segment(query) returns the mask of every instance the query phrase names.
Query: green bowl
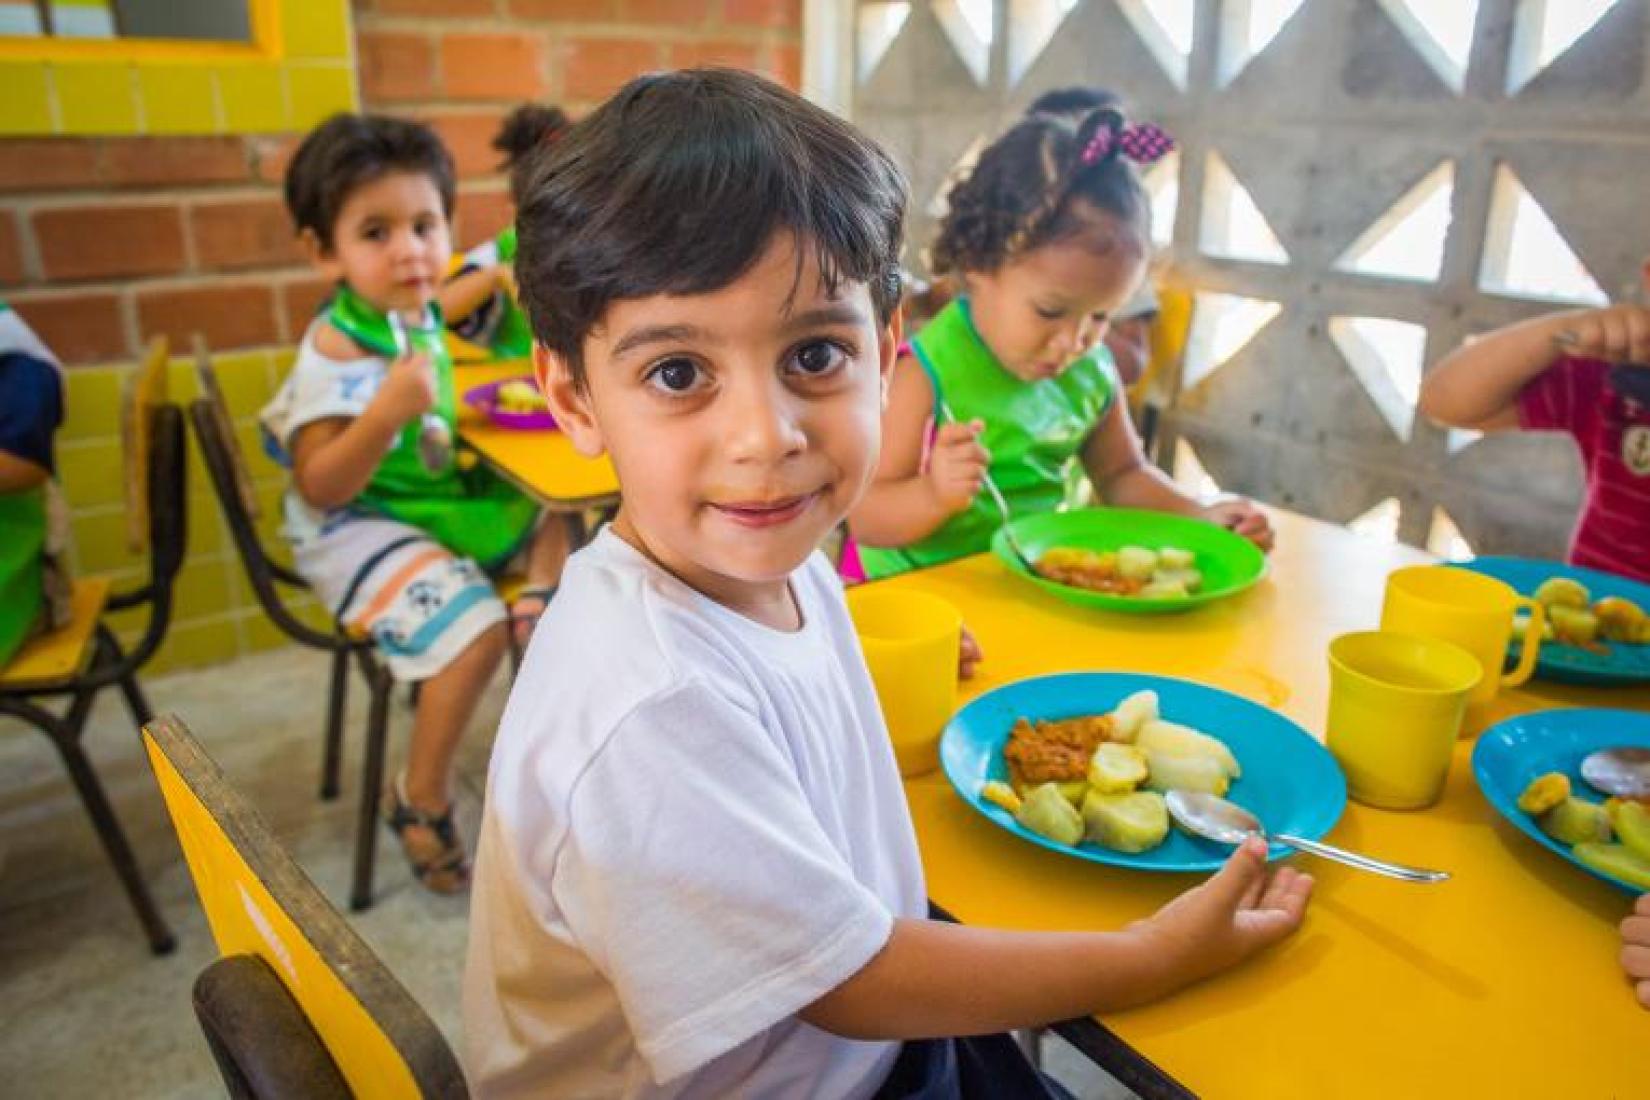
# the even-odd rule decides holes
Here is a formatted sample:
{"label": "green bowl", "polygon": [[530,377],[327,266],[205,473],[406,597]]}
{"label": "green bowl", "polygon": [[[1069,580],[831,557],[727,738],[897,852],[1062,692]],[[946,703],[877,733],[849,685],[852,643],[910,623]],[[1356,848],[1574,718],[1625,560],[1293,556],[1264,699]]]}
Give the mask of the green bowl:
{"label": "green bowl", "polygon": [[1203,574],[1204,584],[1198,593],[1176,598],[1145,598],[1102,593],[1057,583],[1030,572],[1010,549],[1003,529],[993,536],[992,550],[1012,572],[1064,600],[1082,606],[1133,614],[1161,614],[1187,611],[1247,590],[1264,576],[1267,566],[1265,555],[1253,543],[1220,526],[1202,520],[1153,511],[1116,508],[1101,508],[1027,516],[1013,521],[1012,528],[1022,548],[1035,560],[1054,547],[1072,547],[1100,552],[1115,551],[1126,545],[1157,549],[1174,546],[1195,553],[1195,567]]}

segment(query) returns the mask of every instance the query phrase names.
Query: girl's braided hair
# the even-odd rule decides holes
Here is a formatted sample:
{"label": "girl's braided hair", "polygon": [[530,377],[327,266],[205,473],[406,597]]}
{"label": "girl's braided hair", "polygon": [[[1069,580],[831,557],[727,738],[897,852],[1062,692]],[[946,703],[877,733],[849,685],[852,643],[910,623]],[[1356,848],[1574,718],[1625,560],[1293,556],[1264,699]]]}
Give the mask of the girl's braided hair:
{"label": "girl's braided hair", "polygon": [[[1076,118],[1040,113],[1023,118],[984,151],[968,176],[954,185],[947,195],[948,208],[930,255],[935,274],[992,271],[1011,258],[1078,232],[1085,224],[1079,201],[1121,222],[1142,244],[1150,239],[1150,204],[1132,164],[1121,154],[1119,138],[1126,124],[1123,115],[1113,107],[1099,107]],[[1085,163],[1083,154],[1101,129],[1111,130],[1107,152]]]}

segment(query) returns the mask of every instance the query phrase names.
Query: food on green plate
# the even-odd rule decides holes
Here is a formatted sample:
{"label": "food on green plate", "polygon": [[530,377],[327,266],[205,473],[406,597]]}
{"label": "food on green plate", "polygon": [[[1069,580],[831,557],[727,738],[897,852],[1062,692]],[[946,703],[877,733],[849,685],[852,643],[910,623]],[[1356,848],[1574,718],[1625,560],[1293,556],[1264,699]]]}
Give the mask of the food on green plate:
{"label": "food on green plate", "polygon": [[495,393],[495,408],[499,411],[521,414],[542,413],[548,411],[548,406],[542,394],[536,385],[524,379],[514,379],[502,384]]}
{"label": "food on green plate", "polygon": [[1083,818],[1061,792],[1056,784],[1050,782],[1037,786],[1024,796],[1022,804],[1014,816],[1017,822],[1031,831],[1063,845],[1074,845],[1082,838],[1084,831]]}
{"label": "food on green plate", "polygon": [[1586,608],[1590,602],[1590,594],[1587,588],[1573,578],[1565,577],[1551,577],[1538,587],[1533,598],[1549,609],[1556,606],[1566,606],[1576,608]]}
{"label": "food on green plate", "polygon": [[1577,859],[1585,865],[1626,882],[1640,889],[1650,891],[1650,860],[1637,854],[1622,844],[1614,843],[1585,842],[1576,845],[1573,850]]}
{"label": "food on green plate", "polygon": [[1548,772],[1531,781],[1517,799],[1518,808],[1528,814],[1538,815],[1556,806],[1570,796],[1571,788],[1568,777],[1562,773]]}
{"label": "food on green plate", "polygon": [[1225,743],[1189,727],[1160,719],[1158,695],[1148,690],[1128,695],[1111,713],[1052,720],[1016,720],[1003,751],[1010,782],[991,781],[981,785],[980,799],[1009,811],[1022,826],[1059,843],[1076,844],[1080,838],[1121,852],[1136,853],[1158,846],[1167,835],[1169,822],[1162,792],[1178,789],[1225,794],[1242,772],[1237,760]]}
{"label": "food on green plate", "polygon": [[1612,837],[1611,825],[1602,805],[1569,796],[1540,815],[1537,820],[1542,830],[1549,836],[1561,843],[1573,845],[1585,842],[1608,842]]}
{"label": "food on green plate", "polygon": [[1195,566],[1195,553],[1174,546],[1155,549],[1127,545],[1114,552],[1100,552],[1070,547],[1056,547],[1044,552],[1035,564],[1034,571],[1046,579],[1096,592],[1152,599],[1173,599],[1184,598],[1201,590],[1203,576]]}
{"label": "food on green plate", "polygon": [[1146,780],[1148,771],[1145,754],[1133,745],[1111,742],[1099,744],[1091,760],[1087,775],[1088,786],[1095,792],[1110,794],[1132,791]]}
{"label": "food on green plate", "polygon": [[1162,795],[1152,791],[1133,791],[1110,793],[1093,790],[1084,798],[1081,813],[1086,838],[1107,848],[1127,853],[1144,852],[1162,843],[1168,833],[1169,819],[1165,801]]}
{"label": "food on green plate", "polygon": [[1617,837],[1627,849],[1644,860],[1650,861],[1650,807],[1633,800],[1611,799],[1606,807]]}

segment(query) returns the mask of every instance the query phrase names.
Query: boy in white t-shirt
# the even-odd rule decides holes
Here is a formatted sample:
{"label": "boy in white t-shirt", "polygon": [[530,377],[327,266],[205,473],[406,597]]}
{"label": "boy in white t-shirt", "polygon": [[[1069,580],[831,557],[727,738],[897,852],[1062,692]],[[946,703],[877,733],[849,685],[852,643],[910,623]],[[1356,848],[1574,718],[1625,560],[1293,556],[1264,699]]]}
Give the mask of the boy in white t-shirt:
{"label": "boy in white t-shirt", "polygon": [[495,744],[477,859],[464,1004],[467,1072],[482,1097],[1059,1096],[1002,1040],[985,1067],[943,1036],[977,1036],[1146,1001],[1237,962],[1299,926],[1311,881],[1287,869],[1267,877],[1262,846],[1245,846],[1220,874],[1123,932],[1044,934],[961,927],[927,919],[917,845],[881,717],[836,580],[816,547],[861,494],[876,464],[884,389],[899,341],[897,268],[906,189],[890,159],[848,124],[751,74],[712,70],[639,77],[530,166],[519,214],[518,281],[536,335],[539,378],[558,419],[582,453],[611,455],[624,499],[616,521],[574,558],[528,652]]}

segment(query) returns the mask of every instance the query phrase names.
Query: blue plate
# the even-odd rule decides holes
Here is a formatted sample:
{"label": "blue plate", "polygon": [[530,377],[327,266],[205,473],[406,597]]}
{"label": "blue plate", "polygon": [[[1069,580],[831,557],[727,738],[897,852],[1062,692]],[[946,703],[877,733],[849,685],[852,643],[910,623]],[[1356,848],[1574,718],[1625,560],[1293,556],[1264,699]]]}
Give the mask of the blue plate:
{"label": "blue plate", "polygon": [[1545,835],[1532,817],[1516,807],[1517,799],[1530,781],[1543,774],[1556,771],[1568,775],[1574,795],[1598,802],[1604,799],[1581,779],[1579,769],[1582,759],[1595,750],[1621,746],[1650,747],[1650,714],[1602,708],[1594,709],[1555,709],[1519,716],[1495,725],[1480,736],[1473,751],[1473,768],[1478,785],[1492,806],[1530,838],[1591,874],[1638,895],[1643,890],[1583,864],[1572,855],[1571,848]]}
{"label": "blue plate", "polygon": [[[1589,685],[1618,685],[1650,682],[1650,645],[1633,645],[1611,642],[1604,654],[1554,642],[1543,642],[1537,664],[1537,676],[1548,680]],[[1522,594],[1531,597],[1541,584],[1552,577],[1571,577],[1588,588],[1594,601],[1611,595],[1629,599],[1650,611],[1650,585],[1591,569],[1546,560],[1490,556],[1454,564],[1459,567],[1500,579]]]}
{"label": "blue plate", "polygon": [[[1002,751],[1017,718],[1054,719],[1108,712],[1132,692],[1156,690],[1163,719],[1195,728],[1226,743],[1237,757],[1243,773],[1227,794],[1231,800],[1255,813],[1267,828],[1315,840],[1335,826],[1346,804],[1346,785],[1338,764],[1318,741],[1287,717],[1240,696],[1188,681],[1139,673],[1065,673],[1024,680],[998,688],[972,701],[953,718],[942,735],[939,757],[948,779],[966,801],[992,822],[1035,844],[1094,862],[1161,872],[1192,872],[1218,869],[1232,848],[1188,836],[1175,827],[1160,846],[1139,854],[1122,853],[1084,842],[1074,848],[1061,845],[1020,826],[1007,811],[980,798],[980,788],[987,781],[1008,779]],[[1274,844],[1270,858],[1288,855],[1292,849]]]}

